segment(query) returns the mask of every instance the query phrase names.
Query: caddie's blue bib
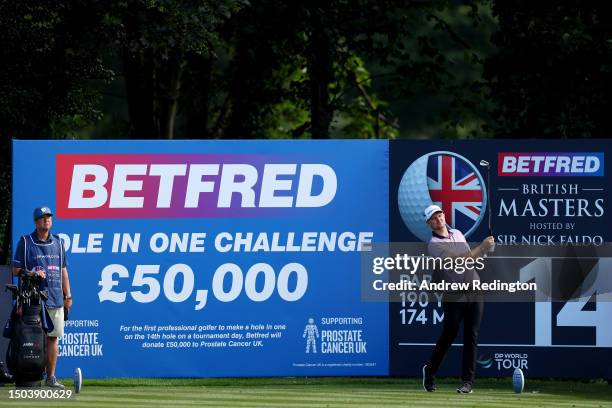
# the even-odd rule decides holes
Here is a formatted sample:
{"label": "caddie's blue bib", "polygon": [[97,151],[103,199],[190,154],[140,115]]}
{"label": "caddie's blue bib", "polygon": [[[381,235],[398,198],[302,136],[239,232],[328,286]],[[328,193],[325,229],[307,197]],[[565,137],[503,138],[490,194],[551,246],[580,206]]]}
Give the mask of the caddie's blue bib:
{"label": "caddie's blue bib", "polygon": [[45,272],[46,278],[41,282],[40,289],[48,291],[47,307],[55,308],[63,306],[62,276],[61,269],[66,266],[66,259],[63,245],[61,240],[57,235],[49,234],[49,238],[44,241],[39,239],[35,230],[33,233],[21,237],[18,243],[13,262],[13,266],[32,271],[36,271],[41,270]]}

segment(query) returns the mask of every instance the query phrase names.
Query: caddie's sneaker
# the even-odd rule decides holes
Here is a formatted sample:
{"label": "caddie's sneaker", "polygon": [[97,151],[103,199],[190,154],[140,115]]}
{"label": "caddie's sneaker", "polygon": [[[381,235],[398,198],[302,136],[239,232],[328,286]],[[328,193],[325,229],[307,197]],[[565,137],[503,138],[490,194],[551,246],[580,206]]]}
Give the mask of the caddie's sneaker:
{"label": "caddie's sneaker", "polygon": [[52,388],[65,389],[65,386],[62,384],[58,382],[55,376],[51,376],[46,379],[46,386]]}
{"label": "caddie's sneaker", "polygon": [[428,392],[432,392],[436,390],[435,377],[430,373],[428,365],[427,364],[423,366],[422,371],[422,384],[424,389]]}
{"label": "caddie's sneaker", "polygon": [[467,382],[466,382],[457,388],[457,393],[464,394],[470,394],[473,392],[471,383]]}

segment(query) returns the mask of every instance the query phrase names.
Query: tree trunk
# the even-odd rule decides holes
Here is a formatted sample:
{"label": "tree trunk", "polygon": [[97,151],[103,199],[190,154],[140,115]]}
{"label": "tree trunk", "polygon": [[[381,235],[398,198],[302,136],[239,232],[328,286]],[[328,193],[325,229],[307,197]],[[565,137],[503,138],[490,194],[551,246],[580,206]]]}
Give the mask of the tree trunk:
{"label": "tree trunk", "polygon": [[256,49],[246,49],[242,44],[237,47],[235,63],[234,64],[235,68],[229,90],[229,113],[223,136],[224,138],[237,139],[245,139],[255,137],[252,126],[252,119],[251,115],[254,113],[251,109],[251,101],[254,96],[251,88],[252,78],[251,72],[254,61],[248,55],[249,52],[256,53]]}
{"label": "tree trunk", "polygon": [[156,126],[155,130],[157,138],[170,139],[174,139],[174,131],[179,98],[181,90],[182,77],[186,62],[179,57],[175,57],[174,61],[167,61],[154,67],[156,80],[153,85],[154,89],[153,102],[155,119],[154,122]]}
{"label": "tree trunk", "polygon": [[142,28],[146,23],[148,16],[147,11],[140,2],[128,2],[124,24],[127,32],[127,38],[134,41],[128,41],[126,47],[123,51],[123,63],[127,102],[130,121],[130,137],[136,139],[148,139],[173,138],[175,122],[181,85],[181,79],[185,64],[184,55],[179,52],[163,57],[154,51],[156,47],[146,47],[140,43]]}
{"label": "tree trunk", "polygon": [[124,55],[123,62],[127,102],[130,121],[130,138],[137,139],[144,139],[157,138],[155,131],[155,117],[152,103],[154,99],[153,82],[154,84],[154,72],[148,58],[141,53],[137,55]]}
{"label": "tree trunk", "polygon": [[0,225],[2,225],[4,234],[1,249],[0,260],[0,264],[10,263],[11,255],[10,251],[11,247],[11,208],[12,196],[11,181],[12,153],[11,136],[9,131],[2,143],[2,163],[0,166],[0,180],[3,184],[1,189],[3,198],[0,202]]}
{"label": "tree trunk", "polygon": [[333,114],[332,108],[330,102],[328,86],[333,80],[333,73],[331,59],[331,49],[332,45],[324,24],[322,20],[322,11],[317,7],[311,8],[311,24],[312,30],[309,45],[310,50],[308,58],[309,62],[309,80],[311,95],[311,131],[313,139],[324,139],[330,136],[329,130]]}
{"label": "tree trunk", "polygon": [[179,98],[181,89],[181,80],[185,62],[178,58],[160,63],[156,63],[157,58],[147,53],[141,52],[136,56],[128,55],[124,56],[124,70],[127,102],[131,125],[130,137],[136,139],[172,139],[174,135],[174,130]]}
{"label": "tree trunk", "polygon": [[186,118],[185,133],[185,137],[193,139],[207,138],[209,136],[208,125],[209,113],[209,101],[213,63],[211,59],[202,57],[198,55],[194,55],[189,58],[186,68],[185,77],[185,89],[181,98],[181,106],[185,113]]}

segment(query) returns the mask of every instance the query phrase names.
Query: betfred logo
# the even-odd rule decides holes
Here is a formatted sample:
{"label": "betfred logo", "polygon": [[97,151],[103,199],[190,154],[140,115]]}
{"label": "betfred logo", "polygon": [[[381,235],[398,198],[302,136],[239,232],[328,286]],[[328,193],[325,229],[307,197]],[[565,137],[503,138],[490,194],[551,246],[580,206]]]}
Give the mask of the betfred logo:
{"label": "betfred logo", "polygon": [[604,152],[500,152],[498,155],[498,176],[604,176]]}
{"label": "betfred logo", "polygon": [[61,218],[181,218],[273,216],[293,208],[315,208],[327,206],[334,199],[337,188],[337,176],[329,165],[318,163],[291,163],[276,156],[252,155],[136,154],[58,154],[56,160],[57,216]]}

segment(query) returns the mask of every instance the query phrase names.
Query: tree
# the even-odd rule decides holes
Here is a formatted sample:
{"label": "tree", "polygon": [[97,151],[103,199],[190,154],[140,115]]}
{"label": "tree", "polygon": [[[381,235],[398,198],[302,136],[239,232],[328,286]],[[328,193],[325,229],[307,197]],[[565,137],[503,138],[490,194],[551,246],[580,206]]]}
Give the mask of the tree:
{"label": "tree", "polygon": [[92,80],[111,80],[113,73],[104,67],[101,57],[101,45],[105,40],[103,2],[94,0],[76,0],[68,2],[53,2],[27,0],[18,2],[4,1],[0,3],[0,35],[4,41],[0,51],[0,102],[0,133],[2,153],[0,168],[0,193],[4,199],[0,201],[0,224],[3,232],[2,257],[4,261],[9,257],[10,226],[8,222],[11,198],[10,194],[11,138],[25,138],[34,139],[52,137],[63,137],[66,130],[93,122],[101,116],[98,108],[99,94],[92,84]]}
{"label": "tree", "polygon": [[494,0],[493,11],[499,22],[499,30],[492,39],[499,51],[486,61],[485,74],[491,89],[490,96],[498,107],[493,113],[495,121],[493,128],[496,135],[502,137],[609,137],[612,131],[612,124],[609,120],[609,108],[612,103],[612,16],[607,10],[606,3],[573,1],[559,2],[538,2]]}
{"label": "tree", "polygon": [[196,61],[212,56],[215,42],[219,41],[217,28],[242,5],[242,0],[195,0],[187,1],[165,0],[135,0],[127,2],[120,1],[115,4],[115,13],[117,17],[118,41],[122,58],[126,87],[127,100],[132,128],[131,138],[166,138],[170,139],[174,138],[175,123],[185,70],[189,61]]}
{"label": "tree", "polygon": [[218,52],[219,58],[213,63],[212,88],[210,108],[208,114],[212,119],[210,133],[213,137],[232,138],[244,138],[269,137],[276,132],[281,121],[289,124],[283,137],[290,137],[296,128],[304,124],[303,112],[308,106],[304,89],[305,77],[303,70],[305,59],[301,50],[302,45],[299,8],[277,0],[258,0],[243,8],[229,21],[222,34],[226,48]]}
{"label": "tree", "polygon": [[[415,83],[433,92],[450,92],[453,62],[445,58],[441,48],[447,43],[461,44],[461,56],[472,49],[445,19],[443,11],[453,7],[448,1],[426,2],[374,1],[370,0],[348,1],[344,0],[318,1],[290,7],[280,0],[255,0],[239,11],[228,23],[228,29],[224,36],[229,52],[224,61],[214,61],[199,78],[209,78],[206,89],[211,97],[204,103],[197,103],[199,107],[207,106],[212,110],[208,116],[215,118],[212,132],[199,132],[220,137],[257,137],[279,133],[276,129],[284,129],[285,137],[327,138],[331,136],[392,137],[397,134],[397,124],[374,90],[376,76],[385,77],[387,87],[402,97],[413,97]],[[368,66],[385,71],[379,75],[370,75]],[[466,94],[456,90],[456,95],[467,101]],[[204,113],[200,110],[196,117],[201,118]],[[277,115],[276,123],[270,115]]]}

